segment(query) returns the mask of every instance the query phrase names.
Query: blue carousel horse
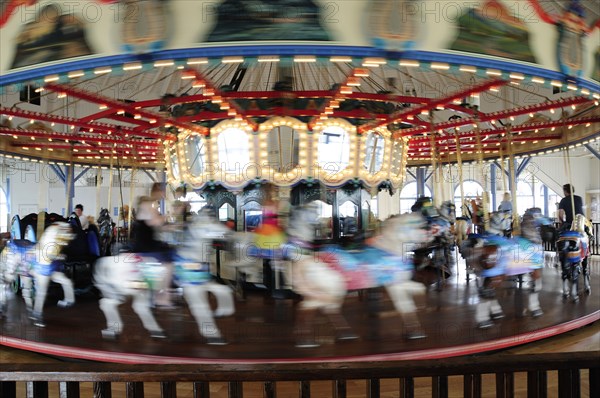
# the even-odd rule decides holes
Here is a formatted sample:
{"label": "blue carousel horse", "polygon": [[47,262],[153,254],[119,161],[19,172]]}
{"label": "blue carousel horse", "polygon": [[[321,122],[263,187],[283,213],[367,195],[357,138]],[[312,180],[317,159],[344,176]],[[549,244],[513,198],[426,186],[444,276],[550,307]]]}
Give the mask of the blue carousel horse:
{"label": "blue carousel horse", "polygon": [[480,281],[479,286],[479,293],[480,299],[476,309],[476,317],[477,327],[484,329],[493,326],[493,321],[505,317],[502,309],[496,298],[496,290],[504,280],[525,275],[530,276],[530,285],[527,308],[532,317],[538,317],[544,314],[539,303],[538,294],[541,289],[541,274],[544,264],[542,237],[540,230],[541,225],[548,225],[551,221],[541,215],[541,210],[537,208],[526,210],[521,226],[521,235],[511,238],[507,238],[504,233],[509,221],[502,214],[494,215],[490,218],[490,228],[483,234],[473,235],[463,245],[463,252],[468,265],[474,269]]}
{"label": "blue carousel horse", "polygon": [[563,298],[571,297],[573,301],[579,301],[579,276],[583,273],[584,285],[584,289],[587,294],[591,294],[590,275],[588,265],[589,249],[590,241],[593,237],[590,223],[583,215],[577,214],[570,230],[560,232],[556,245],[558,256],[561,266],[561,275],[563,283]]}
{"label": "blue carousel horse", "polygon": [[[393,217],[383,222],[381,235],[370,239],[364,249],[347,251],[335,246],[316,252],[305,249],[302,255],[293,264],[293,289],[302,295],[303,299],[298,308],[298,318],[296,331],[298,347],[313,347],[318,345],[314,338],[313,322],[317,312],[322,311],[329,319],[336,330],[338,340],[357,338],[341,314],[341,307],[348,291],[358,289],[365,289],[384,286],[395,307],[404,320],[405,337],[412,339],[425,337],[416,313],[416,307],[413,296],[425,293],[425,286],[413,280],[415,269],[411,257],[407,255],[408,251],[431,240],[426,221],[420,213],[412,213]],[[314,229],[309,225],[301,226],[301,222],[294,215],[297,211],[292,213],[288,235],[294,237],[296,241],[311,242],[314,236]],[[302,217],[306,220],[312,217]],[[316,216],[311,218],[316,221]]]}
{"label": "blue carousel horse", "polygon": [[[197,322],[200,334],[205,338],[208,344],[226,344],[213,317],[228,316],[235,312],[232,290],[227,286],[221,285],[213,281],[209,271],[209,263],[213,254],[212,239],[222,239],[230,231],[211,216],[202,213],[189,223],[185,240],[176,249],[172,265],[145,253],[124,253],[111,257],[102,257],[97,261],[94,275],[95,285],[101,291],[100,307],[106,317],[107,327],[101,332],[105,339],[115,339],[122,333],[123,324],[117,307],[128,297],[133,297],[133,308],[152,337],[165,338],[165,333],[155,319],[151,310],[152,292],[162,286],[164,278],[172,273],[167,267],[173,267],[174,281],[182,288],[184,297],[192,314]],[[213,311],[209,304],[208,293],[214,294],[217,300],[217,308]]]}
{"label": "blue carousel horse", "polygon": [[[64,299],[58,301],[57,305],[64,307],[72,306],[75,302],[73,285],[70,279],[62,272],[63,268],[64,255],[63,250],[74,237],[71,226],[63,222],[58,222],[49,226],[44,232],[37,243],[33,243],[26,240],[10,240],[0,256],[0,268],[2,287],[0,291],[0,310],[4,310],[7,304],[6,295],[6,285],[12,283],[19,276],[23,287],[22,293],[29,313],[36,326],[44,327],[43,314],[43,309],[50,280],[56,282],[62,286],[64,294]],[[35,298],[31,297],[35,282]]]}

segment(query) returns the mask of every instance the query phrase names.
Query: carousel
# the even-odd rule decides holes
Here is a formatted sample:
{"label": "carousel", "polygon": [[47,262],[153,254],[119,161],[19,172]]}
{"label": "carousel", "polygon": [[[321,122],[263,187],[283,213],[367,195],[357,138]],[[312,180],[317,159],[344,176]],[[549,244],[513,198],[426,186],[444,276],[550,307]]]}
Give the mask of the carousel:
{"label": "carousel", "polygon": [[[252,7],[227,0],[210,11],[214,27],[199,40],[163,25],[187,19],[185,6],[156,1],[130,2],[119,12],[139,12],[139,18],[110,18],[111,1],[89,2],[104,13],[93,27],[82,12],[44,3],[24,29],[9,17],[25,5],[7,1],[0,26],[15,41],[12,64],[1,65],[0,154],[4,162],[16,160],[41,164],[59,175],[67,193],[67,213],[71,212],[76,168],[108,174],[109,197],[105,208],[111,209],[113,183],[124,171],[157,175],[177,200],[194,191],[207,205],[190,219],[173,243],[175,256],[167,261],[110,247],[110,214],[106,211],[83,265],[62,268],[79,230],[58,214],[41,213],[34,221],[14,213],[12,236],[0,258],[2,281],[0,329],[4,345],[78,359],[130,363],[296,362],[438,358],[496,350],[549,337],[599,320],[598,294],[600,283],[593,271],[599,264],[590,256],[591,230],[584,219],[576,219],[569,233],[560,233],[538,208],[505,216],[489,210],[498,190],[489,177],[491,163],[499,168],[516,210],[515,174],[530,158],[563,151],[565,175],[572,177],[570,153],[581,146],[598,156],[600,111],[599,56],[582,44],[598,45],[598,12],[577,1],[561,1],[562,15],[533,0],[530,9],[545,22],[539,32],[500,1],[484,1],[451,20],[456,26],[420,17],[419,6],[410,1],[321,5],[313,1],[292,2],[297,15],[282,15],[275,4]],[[410,214],[378,214],[371,200],[384,190],[393,198],[411,175],[420,184],[431,177],[433,197],[418,200]],[[475,210],[463,193],[463,171],[468,166],[486,185]],[[356,17],[368,8],[367,40],[333,23],[333,19]],[[421,45],[419,31],[440,28],[458,32],[453,43],[443,45],[432,39]],[[556,33],[556,60],[537,59],[540,34]],[[118,45],[99,44],[107,26],[123,32]],[[168,309],[154,306],[155,295],[167,289],[174,303]],[[127,226],[135,222],[133,210],[116,216]],[[232,9],[248,6],[248,19],[235,19]],[[459,186],[463,208],[455,208],[453,186]],[[264,35],[263,43],[235,31],[241,23],[247,35]],[[60,251],[43,251],[49,238]],[[42,46],[56,31],[60,40]],[[394,26],[400,19],[408,21],[400,32]],[[493,25],[482,30],[493,10]],[[135,208],[131,185],[128,208]],[[500,36],[485,45],[486,34]]]}

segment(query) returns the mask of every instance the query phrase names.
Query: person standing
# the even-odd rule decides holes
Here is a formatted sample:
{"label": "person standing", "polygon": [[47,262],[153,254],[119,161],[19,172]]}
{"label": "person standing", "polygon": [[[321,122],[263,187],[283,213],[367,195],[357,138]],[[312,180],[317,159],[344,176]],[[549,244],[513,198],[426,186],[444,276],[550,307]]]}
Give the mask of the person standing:
{"label": "person standing", "polygon": [[562,229],[567,229],[571,227],[575,215],[579,214],[583,214],[583,201],[581,197],[574,194],[575,190],[571,184],[563,184],[563,190],[564,196],[561,200],[559,204],[559,223],[562,223]]}
{"label": "person standing", "polygon": [[505,192],[503,198],[503,199],[498,208],[498,211],[503,212],[508,212],[512,213],[512,207],[511,196],[509,192]]}
{"label": "person standing", "polygon": [[89,221],[88,216],[83,213],[84,208],[82,204],[77,204],[75,207],[75,213],[79,219],[82,230],[86,231],[89,227]]}

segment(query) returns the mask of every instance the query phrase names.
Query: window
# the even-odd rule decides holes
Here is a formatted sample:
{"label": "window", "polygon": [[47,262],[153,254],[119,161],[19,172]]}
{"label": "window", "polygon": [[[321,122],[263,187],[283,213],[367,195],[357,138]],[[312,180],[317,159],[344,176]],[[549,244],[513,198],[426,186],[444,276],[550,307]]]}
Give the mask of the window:
{"label": "window", "polygon": [[[418,197],[417,194],[417,184],[415,181],[406,184],[400,193],[400,213],[402,214],[411,212],[411,208],[415,203]],[[431,191],[426,185],[424,188],[424,195],[431,197]]]}
{"label": "window", "polygon": [[548,212],[547,216],[555,218],[559,215],[557,213],[558,209],[558,205],[562,197],[558,194],[549,188],[547,188],[548,192],[548,202],[544,204],[544,189],[545,185],[541,185],[539,191],[539,200],[535,201],[542,204],[539,206],[543,211],[547,208]]}
{"label": "window", "polygon": [[204,165],[206,158],[206,148],[204,140],[201,136],[197,135],[193,135],[188,137],[185,141],[185,151],[187,166],[189,173],[193,176],[198,176],[202,174],[204,170]]}
{"label": "window", "polygon": [[220,165],[227,172],[233,172],[237,170],[241,170],[249,164],[250,159],[248,137],[244,131],[238,128],[228,128],[219,134],[217,141],[218,147],[218,153]]}
{"label": "window", "polygon": [[318,162],[319,166],[332,172],[344,170],[349,163],[349,157],[350,145],[348,133],[342,128],[338,126],[332,126],[324,129],[320,135],[318,146]]}
{"label": "window", "polygon": [[40,93],[36,87],[31,85],[26,85],[21,89],[20,94],[20,101],[29,103],[35,105],[41,105],[41,97]]}
{"label": "window", "polygon": [[366,140],[365,157],[364,167],[370,174],[374,174],[380,171],[383,164],[385,143],[384,138],[380,135],[376,133],[370,132]]}
{"label": "window", "polygon": [[534,203],[533,192],[532,188],[530,184],[524,181],[518,181],[516,186],[517,208],[517,213],[522,214],[528,209],[534,207]]}
{"label": "window", "polygon": [[272,128],[267,137],[268,149],[268,162],[275,171],[280,172],[286,172],[291,170],[299,164],[299,133],[295,130],[288,126],[283,125]]}
{"label": "window", "polygon": [[[464,200],[470,201],[477,198],[477,197],[482,198],[483,188],[478,182],[471,180],[463,180],[463,184]],[[457,186],[454,193],[454,200],[456,208],[457,216],[461,215],[466,216],[465,214],[462,214],[462,210],[461,195],[460,186]]]}

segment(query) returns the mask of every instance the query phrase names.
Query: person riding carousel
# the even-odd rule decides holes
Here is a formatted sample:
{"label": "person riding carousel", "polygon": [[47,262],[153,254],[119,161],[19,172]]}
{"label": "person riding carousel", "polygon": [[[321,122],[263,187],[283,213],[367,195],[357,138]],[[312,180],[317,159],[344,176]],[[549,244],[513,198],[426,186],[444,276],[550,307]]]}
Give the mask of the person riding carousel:
{"label": "person riding carousel", "polygon": [[172,307],[167,291],[171,284],[173,251],[169,245],[158,238],[159,231],[165,224],[165,218],[160,214],[155,206],[158,201],[164,198],[165,194],[165,188],[163,184],[155,183],[152,188],[150,196],[143,196],[138,199],[136,220],[132,223],[131,248],[134,253],[142,253],[146,256],[155,258],[159,262],[163,263],[166,270],[164,279],[161,284],[155,297],[155,305],[163,307]]}

